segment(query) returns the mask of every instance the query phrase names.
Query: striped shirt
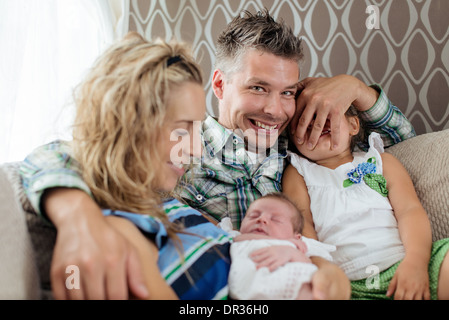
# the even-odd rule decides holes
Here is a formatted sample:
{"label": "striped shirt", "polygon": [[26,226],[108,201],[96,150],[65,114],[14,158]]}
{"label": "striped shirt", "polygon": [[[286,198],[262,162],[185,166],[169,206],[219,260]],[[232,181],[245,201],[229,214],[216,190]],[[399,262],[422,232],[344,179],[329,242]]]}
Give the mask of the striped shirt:
{"label": "striped shirt", "polygon": [[181,300],[222,300],[228,298],[228,275],[230,267],[230,260],[229,251],[232,240],[226,232],[212,224],[197,211],[181,203],[177,200],[173,199],[164,203],[164,209],[170,221],[177,224],[182,224],[184,233],[178,234],[182,244],[183,256],[179,255],[173,240],[168,237],[166,230],[161,221],[148,215],[109,210],[103,210],[103,214],[123,217],[134,223],[146,237],[155,242],[159,252],[158,266],[162,275]]}

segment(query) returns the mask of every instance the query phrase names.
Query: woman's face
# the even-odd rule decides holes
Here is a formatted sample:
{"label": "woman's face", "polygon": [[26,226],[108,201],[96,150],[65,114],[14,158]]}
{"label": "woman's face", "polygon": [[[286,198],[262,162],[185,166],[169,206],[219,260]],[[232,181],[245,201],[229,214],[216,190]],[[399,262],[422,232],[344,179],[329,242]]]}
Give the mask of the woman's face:
{"label": "woman's face", "polygon": [[157,176],[155,186],[158,190],[168,192],[173,190],[176,186],[179,179],[185,172],[184,166],[191,164],[192,158],[201,158],[202,144],[200,134],[200,126],[205,117],[206,108],[205,99],[205,93],[203,87],[199,84],[192,82],[188,82],[170,89],[168,104],[168,111],[164,127],[160,135],[158,146],[159,154],[161,158],[161,163],[156,172]]}

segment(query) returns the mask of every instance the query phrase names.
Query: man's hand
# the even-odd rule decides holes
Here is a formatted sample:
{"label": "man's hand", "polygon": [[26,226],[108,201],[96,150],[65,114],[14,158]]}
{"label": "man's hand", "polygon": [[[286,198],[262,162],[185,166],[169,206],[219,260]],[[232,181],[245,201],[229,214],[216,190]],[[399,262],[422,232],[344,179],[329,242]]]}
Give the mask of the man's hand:
{"label": "man's hand", "polygon": [[[292,137],[301,145],[307,142],[307,147],[311,150],[315,148],[327,120],[330,120],[332,143],[332,147],[336,148],[338,144],[340,132],[340,125],[345,113],[352,104],[360,111],[365,111],[371,108],[376,102],[379,96],[376,90],[369,87],[355,77],[346,75],[341,75],[331,78],[308,78],[300,82],[298,88],[300,94],[297,100],[297,109],[290,125]],[[314,120],[313,128],[308,141],[305,141],[305,134],[312,120]]]}
{"label": "man's hand", "polygon": [[[69,189],[54,189],[46,193],[44,200],[44,206],[48,216],[57,227],[57,237],[51,267],[51,277],[52,289],[55,299],[127,299],[129,294],[142,299],[148,298],[148,293],[145,284],[142,269],[137,251],[128,241],[107,222],[97,204],[85,193],[79,190]],[[66,282],[70,274],[66,273],[67,267],[73,265],[79,268],[79,289],[67,287]]]}

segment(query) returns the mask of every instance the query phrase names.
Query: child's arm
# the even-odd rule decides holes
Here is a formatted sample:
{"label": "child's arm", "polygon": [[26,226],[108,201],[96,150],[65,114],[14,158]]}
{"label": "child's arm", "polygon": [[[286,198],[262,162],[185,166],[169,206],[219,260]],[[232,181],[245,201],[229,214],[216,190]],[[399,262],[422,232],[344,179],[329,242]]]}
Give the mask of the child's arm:
{"label": "child's arm", "polygon": [[[320,257],[311,257],[312,262],[318,267],[318,271],[314,275],[312,280],[313,294],[315,299],[330,299],[341,300],[350,298],[351,289],[349,280],[341,268],[331,262]],[[304,228],[302,233],[305,237],[318,240],[317,234],[314,226],[312,214],[310,208],[310,198],[308,194],[307,187],[303,178],[293,166],[289,165],[284,171],[282,183],[283,192],[295,203],[303,215],[305,222]]]}
{"label": "child's arm", "polygon": [[406,255],[397,270],[391,282],[387,295],[394,295],[395,299],[430,299],[428,272],[428,265],[430,258],[432,239],[430,222],[426,213],[420,202],[415,190],[413,183],[408,173],[401,163],[392,154],[384,153],[382,156],[384,172],[384,176],[387,181],[387,187],[389,191],[389,199],[394,211],[398,223],[399,233],[405,249]]}
{"label": "child's arm", "polygon": [[142,263],[145,280],[148,292],[149,292],[149,299],[156,300],[167,300],[178,299],[176,294],[163,278],[157,265],[158,255],[157,247],[143,235],[137,227],[130,221],[120,217],[112,216],[107,216],[106,219],[117,231],[123,234],[136,248]]}
{"label": "child's arm", "polygon": [[306,185],[304,179],[292,165],[288,165],[283,174],[282,185],[283,193],[287,195],[291,201],[293,201],[303,216],[304,218],[304,227],[302,233],[305,237],[313,239],[318,240],[317,234],[315,230],[312,214],[310,208],[310,199]]}

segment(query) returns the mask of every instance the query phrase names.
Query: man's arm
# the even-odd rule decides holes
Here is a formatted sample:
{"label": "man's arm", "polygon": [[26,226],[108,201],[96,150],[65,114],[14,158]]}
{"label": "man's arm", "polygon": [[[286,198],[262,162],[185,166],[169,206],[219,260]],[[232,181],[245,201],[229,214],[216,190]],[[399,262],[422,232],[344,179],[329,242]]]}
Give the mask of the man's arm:
{"label": "man's arm", "polygon": [[[70,147],[67,143],[55,142],[37,149],[26,158],[21,167],[21,174],[25,190],[35,210],[58,230],[57,237],[52,259],[51,272],[52,289],[55,299],[127,299],[129,289],[137,296],[143,298],[147,297],[148,293],[144,285],[141,267],[135,248],[131,243],[107,223],[99,207],[91,197],[89,189],[82,179],[78,163],[70,155]],[[67,275],[65,271],[68,265],[77,265],[80,271],[81,285],[80,290],[70,290],[64,285]]]}
{"label": "man's arm", "polygon": [[[360,110],[359,115],[364,124],[367,134],[366,136],[373,132],[379,133],[384,143],[384,147],[387,148],[407,139],[415,137],[416,133],[412,124],[405,116],[388,98],[382,88],[378,85],[374,85],[370,87],[374,89],[379,93],[379,98],[373,106],[367,110]],[[358,146],[363,150],[368,150],[369,146],[367,141],[364,141],[363,144]]]}
{"label": "man's arm", "polygon": [[29,200],[34,210],[44,218],[48,218],[44,209],[42,200],[46,191],[57,187],[78,189],[84,191],[87,195],[91,196],[90,189],[83,180],[80,165],[72,156],[71,151],[70,143],[62,141],[56,141],[39,147],[29,154],[21,164],[20,169],[20,173],[24,189]]}

